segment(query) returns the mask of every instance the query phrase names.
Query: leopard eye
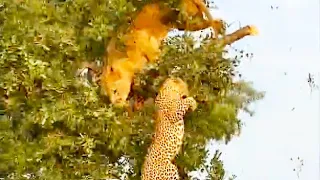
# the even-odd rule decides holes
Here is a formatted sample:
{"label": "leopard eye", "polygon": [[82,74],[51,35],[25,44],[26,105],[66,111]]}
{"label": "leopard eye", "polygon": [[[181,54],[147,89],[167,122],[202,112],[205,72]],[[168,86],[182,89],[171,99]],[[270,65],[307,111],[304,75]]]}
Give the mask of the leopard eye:
{"label": "leopard eye", "polygon": [[113,91],[114,94],[118,92],[117,91],[116,89],[114,90]]}

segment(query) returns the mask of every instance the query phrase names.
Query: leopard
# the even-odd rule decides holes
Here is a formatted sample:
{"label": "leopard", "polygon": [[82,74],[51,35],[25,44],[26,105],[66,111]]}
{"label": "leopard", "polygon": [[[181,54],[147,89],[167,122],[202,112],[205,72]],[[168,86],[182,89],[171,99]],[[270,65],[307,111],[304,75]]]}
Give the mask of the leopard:
{"label": "leopard", "polygon": [[148,149],[148,151],[142,166],[141,175],[142,180],[180,180],[177,166],[173,162],[181,150],[183,142],[184,132],[184,116],[189,110],[194,111],[197,107],[197,102],[193,97],[189,97],[189,92],[187,83],[180,78],[176,77],[169,77],[164,82],[159,89],[154,102],[156,110],[156,115],[154,123],[155,124],[155,128],[151,144]]}

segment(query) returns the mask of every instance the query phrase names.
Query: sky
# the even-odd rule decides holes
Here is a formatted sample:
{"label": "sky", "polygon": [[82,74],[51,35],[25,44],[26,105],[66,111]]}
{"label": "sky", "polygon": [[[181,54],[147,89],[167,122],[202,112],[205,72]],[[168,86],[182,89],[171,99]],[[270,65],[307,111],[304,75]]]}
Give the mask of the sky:
{"label": "sky", "polygon": [[[320,105],[319,90],[309,87],[307,80],[309,72],[314,75],[315,83],[320,86],[320,34],[319,29],[320,25],[319,12],[320,7],[319,0],[217,0],[215,2],[219,9],[212,11],[212,16],[224,19],[229,23],[236,22],[228,29],[230,33],[239,28],[239,22],[243,26],[252,24],[258,27],[260,35],[253,37],[247,37],[237,42],[233,46],[253,53],[255,57],[242,63],[240,70],[245,80],[253,82],[254,87],[258,90],[267,92],[265,98],[253,104],[252,108],[256,111],[253,117],[245,114],[240,114],[241,119],[245,122],[241,135],[232,139],[230,143],[226,145],[214,141],[209,147],[212,152],[219,148],[222,152],[222,159],[228,174],[235,174],[238,180],[320,180],[320,174]],[[293,169],[299,165],[297,157],[303,159],[304,163],[298,178]],[[272,10],[271,5],[279,8]],[[291,162],[290,158],[296,160]]]}

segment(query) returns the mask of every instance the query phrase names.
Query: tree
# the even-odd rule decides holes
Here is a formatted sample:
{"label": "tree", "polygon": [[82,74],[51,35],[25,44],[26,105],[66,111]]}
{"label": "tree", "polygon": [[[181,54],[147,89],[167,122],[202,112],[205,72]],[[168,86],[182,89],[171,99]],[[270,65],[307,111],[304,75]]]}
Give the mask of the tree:
{"label": "tree", "polygon": [[[1,111],[0,130],[0,178],[17,179],[91,179],[128,177],[132,179],[139,179],[140,169],[152,136],[153,128],[152,114],[154,110],[152,105],[144,107],[141,111],[135,111],[133,117],[129,117],[127,111],[111,106],[99,92],[99,85],[92,83],[88,86],[75,74],[83,61],[101,61],[105,46],[111,31],[127,24],[128,17],[132,17],[147,1],[103,0],[79,0],[67,1],[59,0],[43,1],[31,0],[27,1],[13,0],[2,0],[0,4],[0,72]],[[241,59],[223,57],[227,52],[208,37],[202,41],[200,48],[193,48],[194,39],[186,35],[168,38],[163,47],[161,60],[145,74],[136,77],[134,90],[146,97],[154,97],[157,89],[161,83],[169,74],[178,76],[188,82],[191,94],[200,102],[198,109],[186,117],[186,131],[183,151],[176,160],[181,176],[186,177],[187,173],[203,166],[207,153],[205,146],[210,139],[228,141],[241,130],[241,121],[236,115],[242,110],[251,113],[248,108],[249,104],[263,97],[263,93],[255,91],[248,82],[233,80],[237,75],[236,68]],[[216,158],[213,164],[220,163],[219,172],[223,172],[222,162]],[[210,170],[211,177],[219,177],[213,174],[217,171]],[[246,55],[241,53],[237,57]]]}

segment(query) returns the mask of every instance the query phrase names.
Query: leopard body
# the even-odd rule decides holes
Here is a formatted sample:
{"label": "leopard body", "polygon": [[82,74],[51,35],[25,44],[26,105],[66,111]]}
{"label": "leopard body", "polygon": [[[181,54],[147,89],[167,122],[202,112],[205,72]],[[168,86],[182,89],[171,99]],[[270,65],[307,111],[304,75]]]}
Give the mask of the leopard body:
{"label": "leopard body", "polygon": [[142,168],[142,180],[179,180],[178,168],[172,163],[182,146],[184,133],[184,117],[188,109],[195,110],[197,105],[196,101],[192,97],[188,97],[189,95],[187,84],[179,78],[168,78],[161,87],[155,100],[156,110],[155,130],[152,142],[148,150],[148,152]]}

